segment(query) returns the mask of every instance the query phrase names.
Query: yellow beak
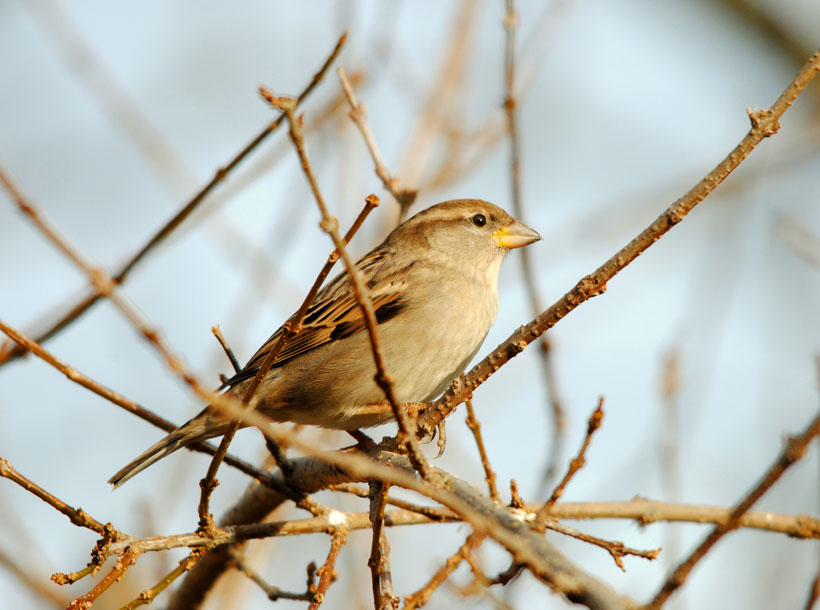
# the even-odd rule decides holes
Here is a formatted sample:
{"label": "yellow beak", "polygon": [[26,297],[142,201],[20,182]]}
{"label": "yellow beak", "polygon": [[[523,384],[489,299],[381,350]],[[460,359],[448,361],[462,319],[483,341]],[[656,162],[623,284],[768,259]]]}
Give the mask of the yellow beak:
{"label": "yellow beak", "polygon": [[492,237],[500,247],[512,249],[525,246],[540,240],[541,236],[534,230],[521,222],[514,220],[513,222],[502,227],[492,234]]}

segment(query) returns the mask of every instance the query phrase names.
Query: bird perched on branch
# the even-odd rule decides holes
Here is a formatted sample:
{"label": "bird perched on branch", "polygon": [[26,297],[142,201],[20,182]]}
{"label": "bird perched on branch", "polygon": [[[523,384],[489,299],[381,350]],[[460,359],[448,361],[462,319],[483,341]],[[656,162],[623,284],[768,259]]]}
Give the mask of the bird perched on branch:
{"label": "bird perched on branch", "polygon": [[[369,291],[378,325],[378,339],[398,402],[426,402],[438,396],[466,367],[478,351],[498,312],[497,280],[502,262],[509,251],[540,240],[539,234],[490,202],[472,199],[442,202],[417,214],[394,229],[382,243],[355,263]],[[382,424],[394,418],[383,391],[374,381],[376,370],[364,315],[355,295],[350,277],[345,270],[321,290],[303,318],[301,331],[285,344],[248,405],[272,420],[350,430]],[[108,481],[117,487],[141,471],[179,448],[225,434],[233,422],[211,405],[121,469]],[[226,382],[227,392],[240,398],[285,330],[278,329],[239,372]]]}

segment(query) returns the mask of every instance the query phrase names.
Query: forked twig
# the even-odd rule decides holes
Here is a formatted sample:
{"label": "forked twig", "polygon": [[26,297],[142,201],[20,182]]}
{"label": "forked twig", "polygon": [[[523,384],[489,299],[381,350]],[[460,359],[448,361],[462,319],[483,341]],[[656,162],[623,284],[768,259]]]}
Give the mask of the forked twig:
{"label": "forked twig", "polygon": [[94,601],[112,585],[120,580],[128,569],[133,566],[138,557],[139,553],[132,550],[126,550],[118,559],[115,565],[107,575],[90,591],[84,595],[73,600],[67,610],[84,610],[92,605]]}
{"label": "forked twig", "polygon": [[364,105],[358,102],[344,68],[340,66],[337,70],[347,99],[351,109],[349,115],[359,129],[374,163],[377,176],[381,179],[384,186],[393,196],[400,207],[400,217],[405,217],[408,209],[415,200],[419,190],[400,188],[398,179],[392,176],[384,163],[376,145],[375,140],[366,119],[366,111]]}
{"label": "forked twig", "polygon": [[195,549],[186,557],[180,561],[178,565],[155,585],[148,589],[141,592],[138,597],[122,607],[121,610],[133,610],[138,607],[152,603],[154,599],[177,579],[190,570],[204,556],[204,549]]}
{"label": "forked twig", "polygon": [[338,525],[333,530],[331,536],[331,545],[325,562],[322,566],[318,568],[316,573],[319,577],[319,582],[310,604],[307,610],[317,610],[324,601],[327,591],[330,586],[336,579],[335,564],[340,551],[346,540],[349,531],[342,525]]}
{"label": "forked twig", "polygon": [[628,556],[635,556],[650,560],[655,560],[659,556],[661,549],[642,550],[629,547],[618,541],[612,541],[590,535],[559,523],[553,519],[548,519],[543,522],[543,527],[551,530],[600,547],[609,552],[615,563],[622,571],[626,571],[621,558]]}

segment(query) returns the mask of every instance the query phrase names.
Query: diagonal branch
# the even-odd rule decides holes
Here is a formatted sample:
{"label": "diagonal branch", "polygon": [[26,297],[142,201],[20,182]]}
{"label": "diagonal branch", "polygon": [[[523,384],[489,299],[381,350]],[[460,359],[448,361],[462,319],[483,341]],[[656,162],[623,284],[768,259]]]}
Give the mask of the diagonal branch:
{"label": "diagonal branch", "polygon": [[375,140],[366,119],[366,111],[364,105],[358,102],[350,82],[343,67],[339,66],[338,74],[351,109],[349,115],[359,129],[374,163],[377,176],[381,179],[384,186],[393,196],[399,205],[400,209],[400,218],[406,217],[407,211],[418,195],[418,190],[401,188],[397,178],[391,175],[383,161],[376,145]]}
{"label": "diagonal branch", "polygon": [[600,397],[597,407],[589,417],[587,431],[583,442],[577,456],[571,460],[568,471],[539,511],[536,518],[536,527],[543,525],[548,516],[550,509],[563,494],[564,489],[572,478],[585,464],[585,454],[589,446],[592,437],[601,425],[604,416],[603,407],[604,398]]}
{"label": "diagonal branch", "polygon": [[736,147],[710,172],[696,185],[664,211],[658,218],[596,270],[583,278],[559,300],[529,323],[519,328],[462,378],[455,380],[449,389],[428,409],[420,414],[417,427],[417,437],[423,438],[431,434],[440,421],[446,417],[480,385],[502,366],[585,301],[604,293],[608,282],[678,223],[714,190],[751,152],[763,139],[775,134],[780,128],[779,119],[803,91],[820,69],[820,50],[812,56],[770,109],[758,110],[747,109],[752,127]]}
{"label": "diagonal branch", "polygon": [[736,506],[726,520],[717,525],[685,561],[681,562],[669,577],[653,599],[645,606],[645,610],[658,610],[675,591],[683,584],[693,568],[709,551],[719,539],[729,532],[740,527],[742,517],[777,481],[788,468],[804,457],[809,445],[820,433],[820,415],[817,415],[803,432],[795,437],[791,438],[777,460],[764,475],[758,483]]}
{"label": "diagonal branch", "polygon": [[0,456],[0,477],[8,479],[30,492],[68,517],[71,522],[75,525],[89,529],[111,540],[122,540],[125,536],[117,530],[109,523],[103,524],[81,509],[76,509],[66,503],[22,475],[10,464],[6,458]]}
{"label": "diagonal branch", "polygon": [[[177,426],[134,401],[122,395],[110,388],[90,378],[59,359],[36,342],[0,320],[0,330],[26,351],[30,351],[62,373],[70,380],[157,427],[168,432],[173,431]],[[229,455],[225,457],[225,462],[263,483],[269,479],[268,474],[262,471],[241,459]],[[188,446],[189,449],[213,455],[216,450],[210,443],[198,443]]]}

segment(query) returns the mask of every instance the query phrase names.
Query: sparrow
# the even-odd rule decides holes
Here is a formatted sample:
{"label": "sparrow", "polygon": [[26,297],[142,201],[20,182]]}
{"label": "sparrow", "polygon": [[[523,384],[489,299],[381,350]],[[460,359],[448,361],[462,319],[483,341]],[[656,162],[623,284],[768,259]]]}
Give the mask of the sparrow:
{"label": "sparrow", "polygon": [[[493,204],[476,198],[446,201],[425,209],[396,227],[381,244],[360,259],[355,265],[368,288],[378,325],[377,329],[387,374],[392,378],[395,395],[399,402],[426,402],[438,397],[475,357],[498,313],[498,278],[501,265],[509,251],[541,240],[538,233]],[[282,349],[248,405],[272,420],[347,430],[369,427],[392,421],[393,414],[374,378],[376,370],[363,314],[356,299],[349,274],[345,270],[319,292],[303,318],[301,330]],[[155,462],[185,446],[225,434],[233,422],[210,405],[125,466],[108,481],[116,488]],[[241,370],[223,385],[228,393],[240,399],[284,331],[280,327]]]}

